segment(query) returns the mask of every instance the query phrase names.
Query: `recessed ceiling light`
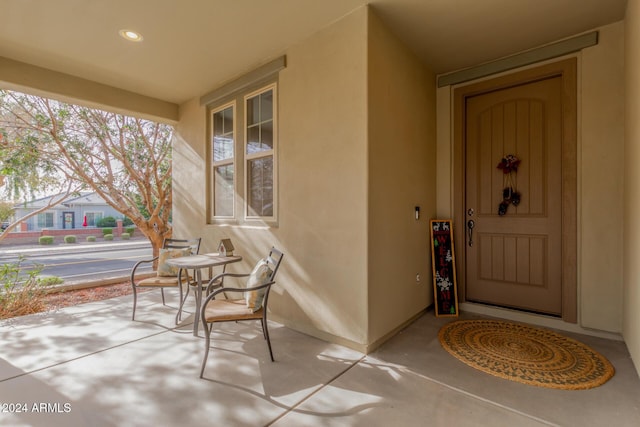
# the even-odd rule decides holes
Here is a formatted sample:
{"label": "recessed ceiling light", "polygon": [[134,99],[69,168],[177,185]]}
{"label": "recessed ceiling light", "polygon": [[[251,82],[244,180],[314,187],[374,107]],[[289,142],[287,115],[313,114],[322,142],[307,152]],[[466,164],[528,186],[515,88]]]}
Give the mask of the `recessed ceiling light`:
{"label": "recessed ceiling light", "polygon": [[124,29],[119,31],[120,35],[127,40],[131,41],[138,42],[142,41],[143,39],[142,35],[132,30],[128,30]]}

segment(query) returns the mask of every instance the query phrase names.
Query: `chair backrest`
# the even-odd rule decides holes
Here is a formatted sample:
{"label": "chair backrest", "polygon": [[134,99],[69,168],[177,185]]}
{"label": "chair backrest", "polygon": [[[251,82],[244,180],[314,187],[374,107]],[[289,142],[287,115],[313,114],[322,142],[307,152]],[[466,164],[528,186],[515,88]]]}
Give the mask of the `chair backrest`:
{"label": "chair backrest", "polygon": [[281,262],[284,256],[284,254],[280,251],[274,247],[272,247],[268,255],[265,259],[268,265],[272,272],[269,278],[269,281],[273,281],[279,268]]}
{"label": "chair backrest", "polygon": [[163,242],[163,248],[168,249],[180,249],[191,248],[192,255],[195,255],[199,253],[201,238],[181,239],[165,238]]}

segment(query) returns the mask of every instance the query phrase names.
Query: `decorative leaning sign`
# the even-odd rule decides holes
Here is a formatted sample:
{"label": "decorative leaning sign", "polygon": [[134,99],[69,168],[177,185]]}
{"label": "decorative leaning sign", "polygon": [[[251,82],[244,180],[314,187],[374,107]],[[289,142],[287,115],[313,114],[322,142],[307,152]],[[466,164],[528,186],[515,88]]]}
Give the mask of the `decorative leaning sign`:
{"label": "decorative leaning sign", "polygon": [[430,220],[432,264],[434,293],[435,316],[439,316],[458,317],[458,305],[456,279],[455,259],[453,237],[452,220]]}

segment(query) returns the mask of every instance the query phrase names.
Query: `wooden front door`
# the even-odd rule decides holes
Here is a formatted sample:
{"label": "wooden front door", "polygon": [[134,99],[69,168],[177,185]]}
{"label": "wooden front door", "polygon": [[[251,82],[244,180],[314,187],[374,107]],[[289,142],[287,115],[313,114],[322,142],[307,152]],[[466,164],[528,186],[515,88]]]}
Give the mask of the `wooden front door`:
{"label": "wooden front door", "polygon": [[[567,143],[566,138],[575,138],[575,124],[567,120],[567,114],[575,117],[575,103],[566,97],[567,75],[545,69],[486,82],[459,91],[462,137],[460,150],[464,163],[462,185],[464,190],[458,207],[460,222],[459,229],[465,236],[460,248],[464,250],[464,300],[560,316],[564,315],[565,295],[571,295],[571,285],[564,289],[566,282],[576,275],[573,271],[566,277],[567,268],[575,268],[575,262],[570,266],[563,265],[568,255],[575,257],[574,236],[565,241],[566,232],[575,236],[575,205],[575,187],[567,174],[575,176],[572,167],[565,162],[573,156],[568,151],[575,150],[575,142]],[[504,159],[518,161],[516,170],[509,172],[497,167]]]}

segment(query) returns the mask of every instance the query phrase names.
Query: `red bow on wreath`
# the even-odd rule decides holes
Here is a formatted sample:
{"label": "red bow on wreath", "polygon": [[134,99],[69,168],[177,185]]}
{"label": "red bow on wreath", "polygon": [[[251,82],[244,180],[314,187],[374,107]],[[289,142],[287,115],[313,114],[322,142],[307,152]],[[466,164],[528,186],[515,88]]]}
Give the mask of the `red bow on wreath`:
{"label": "red bow on wreath", "polygon": [[521,161],[515,156],[510,154],[503,158],[497,166],[498,169],[502,169],[504,174],[508,174],[513,171],[513,172],[517,172],[518,166]]}

